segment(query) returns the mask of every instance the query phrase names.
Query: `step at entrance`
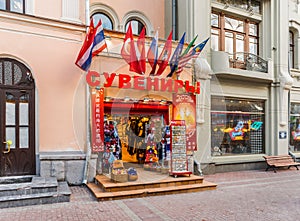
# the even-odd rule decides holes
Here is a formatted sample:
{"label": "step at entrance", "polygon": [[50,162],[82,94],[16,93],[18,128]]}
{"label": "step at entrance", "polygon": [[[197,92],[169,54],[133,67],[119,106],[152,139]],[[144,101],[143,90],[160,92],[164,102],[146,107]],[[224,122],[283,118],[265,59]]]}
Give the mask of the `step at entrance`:
{"label": "step at entrance", "polygon": [[46,177],[27,176],[25,177],[10,177],[5,179],[1,177],[0,184],[0,208],[5,208],[12,207],[33,205],[54,203],[63,202],[69,202],[70,198],[71,192],[66,182],[58,182],[55,177]]}
{"label": "step at entrance", "polygon": [[161,180],[147,181],[134,181],[130,182],[118,183],[113,182],[110,178],[104,175],[96,175],[94,183],[88,183],[87,185],[90,190],[99,201],[106,200],[114,200],[119,199],[141,197],[157,195],[161,195],[183,193],[200,191],[207,190],[211,190],[216,189],[217,185],[206,181],[202,177],[194,175],[188,176],[183,176],[175,178],[170,176],[165,177]]}

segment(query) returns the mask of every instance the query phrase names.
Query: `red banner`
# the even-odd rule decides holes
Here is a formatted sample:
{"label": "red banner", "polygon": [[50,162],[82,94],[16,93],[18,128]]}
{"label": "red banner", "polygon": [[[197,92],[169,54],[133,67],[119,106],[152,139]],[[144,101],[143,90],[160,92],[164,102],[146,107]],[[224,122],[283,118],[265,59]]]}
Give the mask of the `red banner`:
{"label": "red banner", "polygon": [[92,140],[92,152],[103,152],[104,150],[104,89],[102,88],[99,90],[92,90],[91,97],[92,117],[91,115],[92,121],[92,126],[91,130]]}
{"label": "red banner", "polygon": [[197,136],[196,129],[196,99],[195,95],[191,94],[173,94],[173,120],[183,120],[185,121],[186,129],[186,138],[187,144],[186,144],[188,152],[189,151],[196,151],[197,149],[197,144],[196,140]]}

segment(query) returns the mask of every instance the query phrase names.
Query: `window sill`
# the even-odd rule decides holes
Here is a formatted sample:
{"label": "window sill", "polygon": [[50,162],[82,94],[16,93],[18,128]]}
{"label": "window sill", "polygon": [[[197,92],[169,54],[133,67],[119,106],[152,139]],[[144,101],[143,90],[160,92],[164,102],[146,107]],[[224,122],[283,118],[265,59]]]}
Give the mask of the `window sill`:
{"label": "window sill", "polygon": [[[225,164],[242,163],[253,162],[264,161],[263,156],[266,154],[251,154],[247,155],[238,155],[222,156],[212,157],[212,162],[216,164],[216,165],[221,164]],[[299,155],[300,157],[300,152]]]}

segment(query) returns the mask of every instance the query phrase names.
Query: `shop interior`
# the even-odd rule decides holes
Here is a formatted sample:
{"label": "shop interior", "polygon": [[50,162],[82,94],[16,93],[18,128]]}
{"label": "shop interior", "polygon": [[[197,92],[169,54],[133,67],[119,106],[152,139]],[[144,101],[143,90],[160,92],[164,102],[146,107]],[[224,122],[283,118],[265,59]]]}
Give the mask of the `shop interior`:
{"label": "shop interior", "polygon": [[103,161],[102,170],[104,174],[110,173],[110,165],[116,160],[120,160],[124,163],[129,163],[135,167],[138,167],[151,170],[153,169],[158,170],[164,169],[168,172],[170,155],[170,132],[168,124],[169,124],[169,104],[143,104],[137,107],[133,107],[129,105],[119,106],[116,102],[112,108],[111,103],[105,103],[104,126],[104,141],[105,151],[103,155]]}

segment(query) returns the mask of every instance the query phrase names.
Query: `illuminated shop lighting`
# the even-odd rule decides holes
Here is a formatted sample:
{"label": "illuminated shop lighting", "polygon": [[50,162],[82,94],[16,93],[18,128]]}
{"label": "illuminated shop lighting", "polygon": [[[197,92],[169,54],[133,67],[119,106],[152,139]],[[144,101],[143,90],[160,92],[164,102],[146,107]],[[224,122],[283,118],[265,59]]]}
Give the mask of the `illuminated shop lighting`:
{"label": "illuminated shop lighting", "polygon": [[105,97],[105,101],[108,102],[112,100],[112,98],[110,97]]}
{"label": "illuminated shop lighting", "polygon": [[164,99],[160,101],[160,104],[166,104],[167,102],[167,100],[164,100]]}
{"label": "illuminated shop lighting", "polygon": [[130,101],[130,99],[127,95],[124,99],[125,103],[126,102]]}
{"label": "illuminated shop lighting", "polygon": [[147,96],[145,99],[144,97],[144,102],[149,102],[150,100]]}

